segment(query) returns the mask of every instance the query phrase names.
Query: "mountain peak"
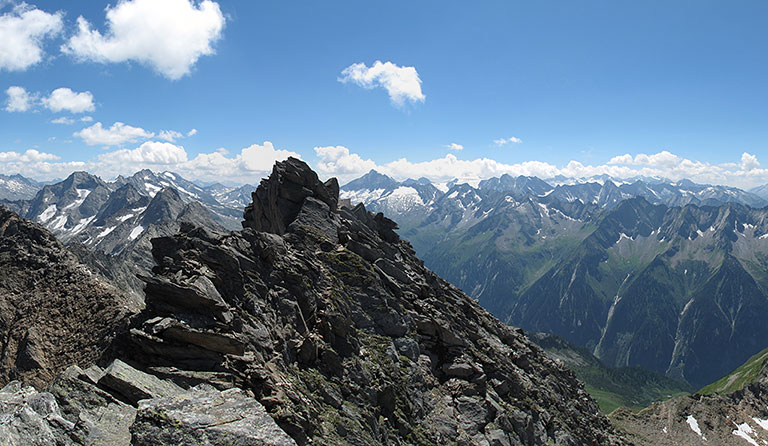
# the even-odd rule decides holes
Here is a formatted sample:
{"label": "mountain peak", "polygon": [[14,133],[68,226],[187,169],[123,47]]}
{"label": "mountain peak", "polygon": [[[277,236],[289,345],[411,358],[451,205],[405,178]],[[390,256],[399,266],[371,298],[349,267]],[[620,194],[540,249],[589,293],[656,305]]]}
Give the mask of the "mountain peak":
{"label": "mountain peak", "polygon": [[361,177],[351,181],[344,186],[344,190],[362,190],[366,189],[370,190],[383,189],[390,189],[395,188],[400,184],[396,180],[373,169],[370,170],[370,171]]}
{"label": "mountain peak", "polygon": [[67,186],[71,187],[72,186],[86,188],[93,188],[99,185],[103,185],[103,181],[99,178],[87,172],[83,171],[76,171],[69,175],[63,182]]}

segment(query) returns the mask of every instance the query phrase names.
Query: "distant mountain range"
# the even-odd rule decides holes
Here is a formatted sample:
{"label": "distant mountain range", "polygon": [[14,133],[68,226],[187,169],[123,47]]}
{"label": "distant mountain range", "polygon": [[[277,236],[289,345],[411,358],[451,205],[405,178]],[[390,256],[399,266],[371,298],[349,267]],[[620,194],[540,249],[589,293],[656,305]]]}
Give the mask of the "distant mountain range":
{"label": "distant mountain range", "polygon": [[[183,221],[214,230],[233,229],[239,228],[243,210],[250,201],[250,192],[255,190],[255,186],[227,187],[217,184],[203,188],[171,172],[155,173],[149,170],[142,170],[129,177],[118,177],[115,181],[107,182],[86,172],[75,172],[61,182],[47,185],[32,182],[17,175],[3,183],[9,191],[12,183],[14,190],[25,191],[20,196],[29,198],[14,200],[0,200],[2,204],[17,212],[22,217],[40,223],[52,232],[85,262],[89,264],[117,284],[127,287],[138,301],[142,299],[142,284],[136,277],[136,269],[147,274],[154,264],[151,255],[151,238],[177,233]],[[23,190],[18,184],[29,185]]]}
{"label": "distant mountain range", "polygon": [[676,182],[641,179],[624,184],[604,178],[591,182],[553,185],[536,177],[502,177],[482,181],[476,187],[466,184],[453,184],[445,191],[425,180],[397,182],[374,171],[342,187],[342,197],[364,202],[370,209],[382,212],[399,223],[401,234],[410,240],[428,267],[467,292],[502,320],[529,330],[554,333],[588,349],[608,365],[619,367],[639,365],[699,387],[717,380],[768,345],[768,328],[762,319],[768,308],[768,213],[763,188],[750,192],[723,186],[699,185],[687,180]]}

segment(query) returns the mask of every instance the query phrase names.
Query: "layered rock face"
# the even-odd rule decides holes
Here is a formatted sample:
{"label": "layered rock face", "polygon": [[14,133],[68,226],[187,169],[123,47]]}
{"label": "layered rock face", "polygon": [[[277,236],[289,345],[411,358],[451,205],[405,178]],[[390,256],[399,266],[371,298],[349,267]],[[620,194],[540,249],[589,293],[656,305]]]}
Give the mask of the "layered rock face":
{"label": "layered rock face", "polygon": [[130,313],[125,296],[110,285],[100,280],[84,267],[46,230],[37,224],[20,218],[14,213],[0,206],[0,386],[15,378],[42,389],[62,370],[70,364],[89,364],[99,358]]}
{"label": "layered rock face", "polygon": [[[187,416],[184,408],[242,391],[256,399],[297,445],[416,445],[439,444],[484,445],[577,445],[624,444],[572,374],[553,362],[518,331],[497,321],[467,296],[425,268],[408,243],[398,238],[393,221],[366,211],[363,206],[338,209],[338,186],[334,179],[323,184],[306,164],[294,158],[277,164],[270,177],[262,182],[245,214],[244,230],[223,235],[185,224],[178,235],[153,239],[154,277],[146,277],[146,308],[109,353],[152,375],[169,380],[184,388],[207,386],[214,396],[174,397],[164,401],[172,418],[183,420]],[[148,406],[139,401],[139,415]],[[134,441],[143,441],[134,430]]]}

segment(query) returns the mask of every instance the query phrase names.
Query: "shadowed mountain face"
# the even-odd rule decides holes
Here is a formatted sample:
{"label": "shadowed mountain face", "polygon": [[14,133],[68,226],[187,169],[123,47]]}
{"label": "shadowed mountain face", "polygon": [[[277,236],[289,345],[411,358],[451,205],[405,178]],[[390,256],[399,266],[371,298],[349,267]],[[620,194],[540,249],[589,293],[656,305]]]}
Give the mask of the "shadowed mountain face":
{"label": "shadowed mountain face", "polygon": [[[465,291],[501,319],[525,329],[555,333],[580,346],[585,346],[609,366],[622,367],[639,365],[699,387],[722,377],[765,346],[767,329],[758,316],[768,310],[768,210],[751,208],[728,200],[759,204],[757,197],[739,190],[697,185],[690,182],[614,184],[610,181],[549,187],[527,177],[504,177],[480,183],[479,187],[455,185],[432,202],[421,202],[426,207],[402,212],[401,234],[409,238],[428,266]],[[393,209],[384,205],[392,196],[385,191],[368,200],[376,209]],[[345,196],[365,198],[363,191],[345,191]],[[705,202],[716,202],[714,206],[699,205]]]}
{"label": "shadowed mountain face", "polygon": [[112,354],[128,359],[140,369],[172,379],[183,386],[206,383],[222,388],[237,386],[252,392],[277,422],[299,444],[357,445],[396,444],[623,444],[572,374],[555,363],[516,330],[496,320],[464,294],[426,269],[408,244],[395,234],[395,223],[362,207],[338,208],[338,186],[334,179],[324,183],[299,159],[277,163],[270,177],[262,182],[245,214],[244,230],[223,235],[184,224],[179,234],[153,239],[153,253],[158,264],[154,276],[146,278],[146,309],[133,321],[132,330],[121,337]]}

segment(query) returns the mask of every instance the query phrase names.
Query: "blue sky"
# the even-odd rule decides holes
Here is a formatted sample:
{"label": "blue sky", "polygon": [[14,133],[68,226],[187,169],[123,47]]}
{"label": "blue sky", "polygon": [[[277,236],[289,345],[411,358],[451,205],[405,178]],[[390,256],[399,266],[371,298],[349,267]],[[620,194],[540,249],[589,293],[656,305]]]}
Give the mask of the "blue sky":
{"label": "blue sky", "polygon": [[[621,178],[643,174],[747,186],[768,183],[768,172],[758,164],[765,156],[768,131],[768,27],[768,3],[693,1],[635,2],[617,1],[463,2],[441,1],[341,2],[130,0],[111,4],[96,1],[42,2],[0,2],[0,91],[4,94],[0,120],[0,173],[21,173],[43,179],[63,176],[80,167],[108,177],[143,167],[174,170],[193,178],[229,177],[234,181],[256,182],[277,158],[297,153],[324,175],[350,179],[373,167],[400,178],[425,175],[439,182],[456,176],[470,180],[504,173],[583,176],[605,172]],[[62,100],[85,100],[76,94],[90,92],[93,106],[52,111],[46,100],[59,87],[72,90]],[[79,132],[98,123],[109,130],[117,121],[131,127],[137,136],[121,142],[105,132],[89,140]],[[24,112],[10,105],[9,87],[21,87],[31,98]],[[18,51],[25,33],[42,54],[36,62]],[[370,85],[354,78],[342,83],[344,70],[357,63],[359,76],[373,76]],[[402,104],[389,98],[386,76],[404,75],[402,84],[390,85]],[[367,71],[377,61],[389,64],[378,77]],[[81,15],[97,38],[77,30]],[[194,128],[195,135],[160,139],[162,130],[187,135]],[[41,19],[49,25],[49,33],[33,34]],[[121,36],[150,36],[146,41]]]}

